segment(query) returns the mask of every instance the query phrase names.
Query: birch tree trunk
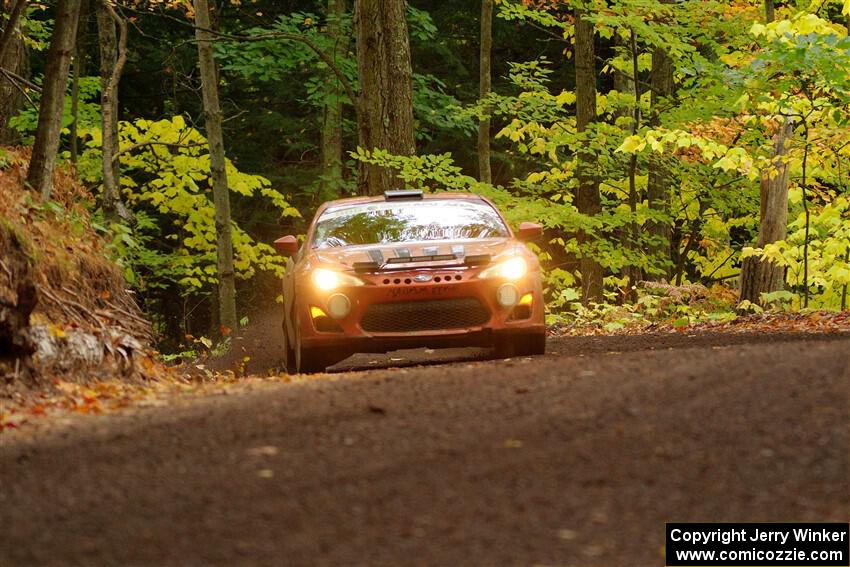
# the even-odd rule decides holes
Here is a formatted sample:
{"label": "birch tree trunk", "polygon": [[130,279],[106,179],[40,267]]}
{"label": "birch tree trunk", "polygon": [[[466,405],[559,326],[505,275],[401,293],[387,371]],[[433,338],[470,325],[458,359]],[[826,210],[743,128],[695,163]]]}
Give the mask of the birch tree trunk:
{"label": "birch tree trunk", "polygon": [[38,122],[27,181],[31,188],[41,195],[44,200],[49,199],[52,191],[52,175],[59,148],[62,114],[71,58],[75,43],[78,23],[82,0],[59,0],[56,10],[54,29],[47,55],[47,62],[42,91]]}
{"label": "birch tree trunk", "polygon": [[[407,21],[407,0],[356,0],[354,16],[357,47],[358,73],[360,82],[359,125],[359,145],[367,150],[382,149],[398,155],[413,155],[415,151],[412,93],[412,75]],[[401,182],[393,172],[385,168],[360,162],[358,174],[358,193],[366,195],[378,195],[387,190],[401,187]]]}
{"label": "birch tree trunk", "polygon": [[[575,15],[576,114],[576,126],[579,133],[585,132],[596,119],[596,78],[593,24],[582,18],[582,11],[576,8]],[[594,216],[601,212],[601,202],[599,190],[599,182],[594,170],[595,161],[593,152],[589,149],[590,139],[582,140],[583,149],[577,153],[577,174],[579,185],[576,196],[576,206],[579,212],[588,216]],[[595,260],[586,248],[594,240],[593,236],[581,230],[577,235],[579,243],[584,249],[581,254],[580,265],[582,292],[582,301],[585,303],[602,301],[602,284],[603,274],[601,265]]]}
{"label": "birch tree trunk", "polygon": [[[100,50],[102,132],[102,157],[103,185],[102,206],[106,219],[113,221],[120,219],[132,222],[132,216],[123,204],[120,191],[120,164],[117,156],[119,149],[118,124],[118,87],[127,56],[127,28],[126,21],[116,13],[108,0],[98,0],[96,9]],[[117,26],[119,33],[115,34]]]}
{"label": "birch tree trunk", "polygon": [[222,128],[222,115],[219,102],[217,73],[213,51],[213,38],[210,25],[210,13],[207,0],[194,0],[195,21],[205,117],[206,132],[208,141],[215,210],[215,222],[217,234],[217,249],[219,320],[220,326],[233,331],[237,328],[235,297],[235,276],[233,260],[232,234],[229,196]]}
{"label": "birch tree trunk", "polygon": [[[479,98],[483,100],[488,96],[491,90],[491,65],[493,0],[482,0],[480,31],[480,61]],[[478,143],[479,180],[486,183],[492,183],[490,141],[490,133],[491,121],[489,115],[490,109],[486,108],[487,116],[479,122]]]}

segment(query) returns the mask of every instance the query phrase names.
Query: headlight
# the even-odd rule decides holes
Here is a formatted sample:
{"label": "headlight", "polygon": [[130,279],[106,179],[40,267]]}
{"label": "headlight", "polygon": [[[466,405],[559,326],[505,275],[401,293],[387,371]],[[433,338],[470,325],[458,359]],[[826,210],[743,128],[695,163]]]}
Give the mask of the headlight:
{"label": "headlight", "polygon": [[331,291],[343,286],[361,286],[364,282],[356,277],[336,271],[323,268],[317,268],[312,271],[311,278],[313,283],[320,291]]}
{"label": "headlight", "polygon": [[484,278],[490,278],[497,277],[508,280],[518,280],[528,272],[528,265],[524,258],[516,256],[502,262],[486,269],[480,273],[479,277]]}

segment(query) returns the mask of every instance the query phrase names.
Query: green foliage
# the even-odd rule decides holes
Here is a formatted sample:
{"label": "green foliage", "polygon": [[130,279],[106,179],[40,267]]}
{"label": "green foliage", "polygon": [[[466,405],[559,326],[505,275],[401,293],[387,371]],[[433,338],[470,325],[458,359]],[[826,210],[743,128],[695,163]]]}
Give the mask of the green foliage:
{"label": "green foliage", "polygon": [[[338,80],[326,64],[309,45],[287,36],[297,36],[309,41],[323,52],[330,55],[335,65],[356,91],[358,84],[356,55],[353,49],[351,15],[347,14],[337,22],[341,39],[335,41],[326,31],[331,18],[308,12],[295,12],[279,17],[271,27],[257,27],[247,30],[246,35],[269,38],[246,42],[221,42],[217,44],[217,52],[224,71],[246,79],[273,84],[291,81],[293,76],[303,76],[305,89],[300,100],[311,109],[315,123],[320,122],[321,113],[325,106],[338,102],[347,105],[352,104]],[[433,74],[413,72],[413,109],[417,127],[415,133],[418,140],[425,142],[432,140],[441,132],[455,131],[466,137],[476,131],[478,125],[467,118],[449,110],[459,106],[459,101],[448,93],[445,82]],[[408,23],[411,42],[429,42],[435,39],[437,29],[428,13],[413,7],[408,7]],[[347,135],[354,135],[355,125],[347,120],[344,124]]]}
{"label": "green foliage", "polygon": [[[764,23],[762,0],[710,0],[686,3],[657,0],[498,1],[494,25],[493,92],[478,101],[478,5],[452,0],[430,4],[428,12],[410,6],[408,20],[413,58],[413,100],[419,156],[405,157],[355,150],[338,175],[322,173],[320,136],[329,105],[342,104],[342,146],[355,148],[358,133],[351,102],[337,77],[305,40],[327,53],[356,93],[358,84],[352,16],[326,16],[327,2],[262,1],[222,4],[218,23],[223,34],[255,36],[252,41],[217,40],[233,206],[237,268],[241,278],[280,273],[281,261],[265,243],[280,232],[304,229],[296,208],[307,213],[322,201],[354,192],[358,160],[394,168],[408,185],[434,191],[471,191],[490,197],[513,224],[532,219],[546,226],[546,239],[534,245],[544,265],[550,321],[591,322],[608,331],[660,320],[679,326],[714,317],[734,317],[735,293],[714,293],[718,283],[735,286],[743,258],[756,255],[786,267],[786,290],[762,297],[767,309],[798,309],[807,290],[813,307],[838,308],[848,279],[850,133],[850,45],[846,27],[850,0],[779,2],[775,23]],[[128,279],[149,305],[173,317],[178,296],[184,321],[210,310],[200,306],[215,284],[215,236],[204,138],[186,122],[201,121],[195,45],[188,41],[188,28],[163,8],[136,14],[121,94],[121,188],[139,223],[102,228]],[[598,120],[582,134],[576,133],[574,78],[574,11],[578,6],[595,28]],[[82,77],[77,132],[86,149],[77,163],[78,174],[94,189],[101,183],[99,77]],[[789,169],[791,192],[786,239],[757,249],[760,185],[785,164]],[[38,84],[51,27],[49,11],[34,3],[23,20]],[[600,188],[601,212],[580,215],[576,204],[578,149],[586,150]],[[475,136],[480,118],[492,119],[494,185],[480,183],[468,174],[477,171]],[[592,256],[605,270],[604,304],[581,305],[579,259]],[[710,302],[670,301],[638,281],[663,278],[712,289]],[[675,90],[667,97],[651,91],[654,59],[662,50],[672,61]],[[774,159],[774,136],[786,119],[794,126],[784,159]],[[37,113],[27,107],[12,123],[26,137],[35,130]],[[664,207],[648,202],[652,173],[663,172]],[[92,73],[100,56],[92,41],[80,56]],[[71,99],[66,97],[62,142],[67,146]],[[667,241],[648,230],[659,222],[671,227]],[[58,214],[48,202],[33,209],[35,215]],[[242,293],[259,294],[256,282],[240,287]],[[743,303],[740,311],[760,311],[759,305]],[[193,351],[213,348],[196,342]],[[808,280],[802,274],[807,254]]]}
{"label": "green foliage", "polygon": [[459,103],[455,98],[447,94],[445,90],[446,86],[444,82],[432,75],[413,73],[413,104],[414,116],[418,123],[415,133],[417,140],[433,140],[437,132],[455,129],[467,135],[477,131],[477,124],[456,112],[446,111],[457,107]]}
{"label": "green foliage", "polygon": [[[178,116],[170,120],[151,121],[139,119],[131,123],[121,122],[119,131],[122,150],[130,150],[121,157],[122,169],[121,185],[126,199],[135,212],[138,222],[134,227],[113,226],[113,249],[121,262],[129,282],[143,290],[176,286],[185,294],[207,290],[217,282],[215,214],[212,201],[209,157],[205,138]],[[272,187],[268,179],[239,171],[230,160],[226,163],[228,183],[234,198],[249,199],[258,206],[274,211],[279,218],[300,216],[283,195]],[[270,245],[255,240],[234,221],[233,225],[234,265],[238,279],[249,279],[259,270],[282,275],[283,261]],[[80,157],[79,170],[86,181],[94,183],[100,180],[100,133],[93,131],[89,149]]]}
{"label": "green foliage", "polygon": [[[508,213],[509,221],[540,219],[554,237],[541,247],[541,259],[592,257],[606,269],[606,298],[613,305],[634,291],[633,273],[657,277],[672,273],[678,280],[711,283],[736,278],[743,258],[757,253],[787,266],[789,291],[768,295],[765,302],[788,306],[805,285],[818,296],[815,307],[837,308],[849,273],[846,260],[848,212],[842,192],[850,162],[848,123],[850,44],[846,29],[805,11],[791,11],[786,18],[769,25],[757,24],[758,11],[743,3],[714,2],[663,4],[655,0],[620,0],[612,10],[590,10],[588,17],[602,39],[621,38],[601,72],[632,74],[632,57],[636,57],[640,74],[651,70],[651,52],[660,47],[675,61],[676,101],[652,101],[646,86],[638,100],[633,93],[610,90],[597,94],[597,120],[583,135],[575,132],[574,92],[550,88],[554,65],[544,58],[510,65],[511,94],[492,93],[485,99],[454,111],[458,120],[475,120],[489,115],[504,124],[495,138],[511,144],[530,171],[504,187],[485,185],[465,175],[448,154],[401,157],[358,149],[355,158],[395,169],[408,185],[433,190],[463,190],[487,195]],[[749,247],[758,229],[759,185],[764,177],[776,174],[772,139],[777,123],[788,115],[796,122],[796,135],[784,160],[790,166],[792,185],[802,185],[802,157],[808,158],[809,282],[801,281],[806,220],[798,196],[789,225],[789,239],[756,251]],[[583,318],[606,318],[608,306],[580,307],[575,287],[581,276],[574,261],[570,269],[555,265],[548,270],[549,308]],[[591,150],[602,197],[602,212],[582,216],[573,204],[577,183],[575,175],[579,147]],[[572,37],[572,19],[562,13],[535,10],[519,3],[502,2],[499,15],[504,20],[548,28],[568,40]],[[650,206],[646,197],[649,163],[662,165],[669,181],[666,210]],[[669,223],[677,236],[671,256],[648,253],[662,243],[645,228],[655,222]],[[660,314],[643,295],[638,303],[651,315]],[[633,206],[628,205],[631,182],[639,198]],[[591,237],[581,244],[574,236],[580,230]],[[685,325],[695,317],[677,313]],[[633,122],[636,109],[643,118],[640,124]],[[697,317],[718,311],[713,307]],[[636,52],[628,46],[633,36]]]}
{"label": "green foliage", "polygon": [[25,45],[30,49],[39,52],[44,51],[48,48],[53,26],[53,20],[44,17],[45,12],[47,7],[41,4],[37,4],[31,3],[26,9],[25,15],[22,19],[22,25],[24,32],[23,37]]}
{"label": "green foliage", "polygon": [[[623,277],[636,268],[648,275],[671,269],[669,259],[647,257],[654,245],[641,229],[650,221],[665,221],[682,233],[675,268],[679,278],[698,278],[707,283],[735,276],[741,257],[754,252],[742,246],[754,238],[758,217],[758,185],[774,168],[771,139],[778,120],[790,115],[798,127],[787,160],[793,184],[802,184],[802,158],[808,156],[809,205],[813,212],[809,247],[810,289],[820,295],[817,304],[837,308],[845,272],[840,256],[847,246],[843,230],[835,223],[823,227],[821,217],[845,209],[831,188],[845,184],[840,174],[847,144],[848,69],[850,54],[846,28],[802,10],[767,26],[753,21],[757,13],[740,3],[708,2],[666,5],[650,0],[624,0],[611,10],[590,10],[588,14],[601,38],[635,39],[636,53],[620,46],[602,67],[603,72],[632,73],[631,56],[637,57],[639,72],[647,70],[646,52],[661,47],[676,63],[677,101],[699,100],[700,104],[672,101],[668,106],[651,104],[647,92],[637,101],[632,94],[610,90],[597,96],[598,120],[583,137],[575,132],[568,92],[551,93],[545,73],[526,63],[512,79],[522,92],[516,97],[492,96],[485,105],[509,120],[497,137],[512,141],[520,153],[529,156],[539,167],[513,186],[519,190],[568,202],[575,189],[576,150],[584,143],[592,152],[603,200],[603,212],[576,224],[595,239],[577,253],[592,255],[611,275]],[[783,256],[791,289],[802,289],[804,215],[789,224],[789,241],[772,245],[763,253]],[[670,180],[667,212],[651,210],[645,198],[648,162],[663,164]],[[557,29],[569,37],[570,20],[512,4],[502,6],[502,17]],[[634,182],[639,199],[633,210],[628,205],[628,170],[636,165]],[[645,118],[637,132],[632,118],[635,106]],[[576,253],[575,246],[566,241],[565,252]],[[829,253],[820,249],[829,242]]]}
{"label": "green foliage", "polygon": [[[306,43],[281,37],[273,37],[269,39],[244,42],[220,42],[216,44],[217,55],[223,61],[222,70],[240,76],[262,82],[281,82],[291,80],[293,74],[306,74],[306,102],[317,109],[335,100],[337,89],[336,80],[328,81],[329,73],[328,67]],[[247,30],[244,35],[255,36],[287,34],[303,37],[331,56],[336,66],[353,85],[357,83],[357,65],[347,41],[339,46],[323,31],[327,28],[319,25],[323,17],[307,12],[295,12],[278,18],[272,27],[258,27]],[[349,14],[336,23],[340,26],[340,34],[347,39],[351,33],[351,19]],[[351,104],[344,94],[340,96],[343,103]]]}
{"label": "green foliage", "polygon": [[[564,295],[573,298],[547,316],[547,323],[557,325],[578,325],[582,327],[595,327],[607,332],[650,327],[657,324],[668,324],[676,328],[707,322],[727,322],[735,320],[737,316],[734,307],[725,295],[723,288],[706,289],[700,286],[685,286],[681,288],[660,286],[653,288],[638,288],[633,302],[619,303],[612,301],[582,305],[578,291],[568,288]],[[761,311],[757,305],[751,304],[741,310]]]}
{"label": "green foliage", "polygon": [[[839,309],[844,286],[850,285],[850,260],[847,255],[850,250],[850,196],[839,196],[826,204],[812,215],[810,222],[810,236],[808,261],[809,277],[808,284],[814,295],[809,307],[829,309]],[[803,246],[805,234],[805,214],[801,211],[789,224],[790,232],[787,239],[770,244],[762,248],[744,247],[742,257],[756,256],[786,268],[787,280],[792,289],[801,290],[803,285]],[[799,295],[789,294],[791,292],[777,292],[781,294],[768,298],[768,302],[785,301],[798,308],[802,306]]]}
{"label": "green foliage", "polygon": [[[100,128],[101,118],[99,97],[100,97],[101,82],[100,77],[80,77],[78,85],[78,104],[77,119],[78,135],[85,138],[91,131]],[[16,116],[10,120],[10,126],[24,136],[24,143],[32,143],[34,133],[37,127],[38,119],[38,110],[32,106],[27,106]],[[63,134],[68,135],[68,127],[73,121],[70,84],[64,100],[63,112],[61,121]],[[35,104],[41,101],[38,93],[33,93],[32,97]],[[43,78],[38,76],[34,81],[39,85]]]}

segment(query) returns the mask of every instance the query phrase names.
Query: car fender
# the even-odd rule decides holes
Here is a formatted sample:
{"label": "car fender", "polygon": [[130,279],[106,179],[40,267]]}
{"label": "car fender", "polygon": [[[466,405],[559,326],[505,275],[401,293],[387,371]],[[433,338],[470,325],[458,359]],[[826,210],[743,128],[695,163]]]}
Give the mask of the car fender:
{"label": "car fender", "polygon": [[284,316],[283,323],[284,331],[287,335],[289,344],[294,344],[296,329],[294,320],[295,312],[295,291],[296,265],[292,258],[288,258],[283,279],[283,312]]}

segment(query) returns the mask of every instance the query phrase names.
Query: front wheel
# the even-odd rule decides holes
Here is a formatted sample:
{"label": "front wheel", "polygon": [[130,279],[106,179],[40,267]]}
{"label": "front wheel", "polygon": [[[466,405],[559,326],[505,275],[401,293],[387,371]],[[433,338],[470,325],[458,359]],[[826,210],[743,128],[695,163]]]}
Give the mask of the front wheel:
{"label": "front wheel", "polygon": [[324,348],[307,348],[300,346],[296,350],[295,355],[297,372],[307,374],[324,372],[330,366],[339,361],[331,352]]}
{"label": "front wheel", "polygon": [[541,355],[545,354],[546,342],[545,332],[535,332],[531,333],[514,334],[503,336],[498,338],[495,346],[495,358],[501,358],[521,357],[528,356]]}
{"label": "front wheel", "polygon": [[283,328],[283,353],[282,366],[284,371],[288,374],[293,374],[297,373],[295,352],[292,344],[288,337],[286,326],[286,322],[284,319]]}
{"label": "front wheel", "polygon": [[317,347],[306,347],[302,344],[300,332],[300,322],[296,314],[295,325],[295,339],[292,348],[293,353],[292,366],[293,373],[310,374],[324,372],[326,368],[333,365],[341,360],[338,353],[327,348]]}

